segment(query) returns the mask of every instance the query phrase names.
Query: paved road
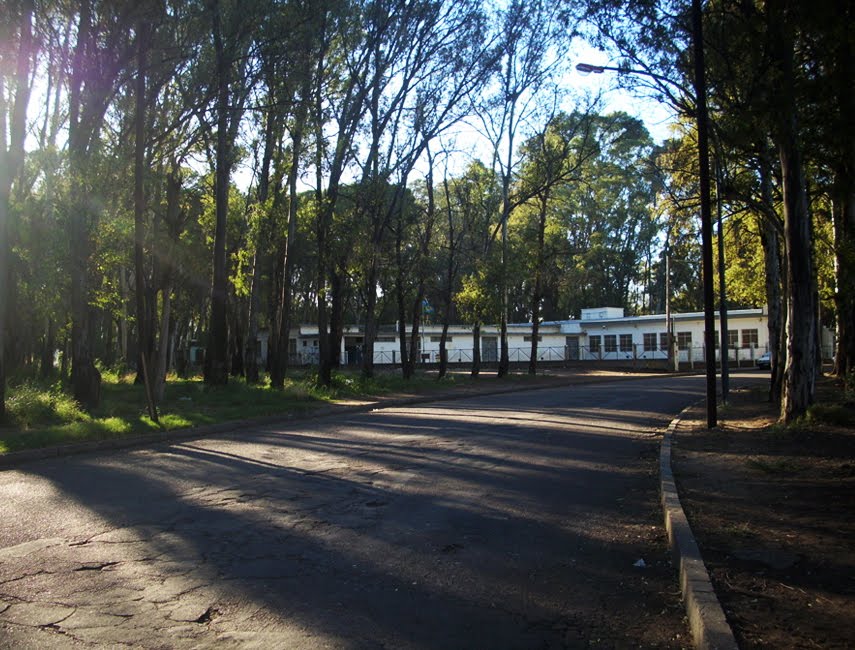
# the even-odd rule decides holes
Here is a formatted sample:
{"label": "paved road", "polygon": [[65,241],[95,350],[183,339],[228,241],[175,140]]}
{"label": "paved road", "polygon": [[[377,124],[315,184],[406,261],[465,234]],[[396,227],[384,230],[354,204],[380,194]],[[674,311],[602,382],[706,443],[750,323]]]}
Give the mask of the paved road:
{"label": "paved road", "polygon": [[435,648],[680,647],[688,644],[675,574],[669,564],[657,501],[657,434],[682,407],[703,395],[703,377],[682,377],[624,381],[473,398],[334,417],[157,448],[84,456],[34,463],[0,473],[0,647],[131,647]]}

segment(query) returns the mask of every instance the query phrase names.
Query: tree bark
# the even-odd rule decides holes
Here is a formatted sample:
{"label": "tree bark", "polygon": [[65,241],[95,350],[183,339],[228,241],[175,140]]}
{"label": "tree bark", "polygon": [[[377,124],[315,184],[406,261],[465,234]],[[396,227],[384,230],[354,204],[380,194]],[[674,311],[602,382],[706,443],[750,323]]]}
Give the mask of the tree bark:
{"label": "tree bark", "polygon": [[[855,48],[847,28],[843,36],[833,45],[837,48],[834,75],[837,91],[840,115],[846,120],[839,136],[840,149],[836,157],[837,171],[835,181],[833,202],[835,266],[835,306],[837,314],[837,341],[834,372],[836,376],[845,378],[855,375],[855,277],[855,134],[852,127],[852,117],[855,112],[855,85],[852,81],[855,70]],[[849,7],[839,13],[849,19],[842,24],[850,25],[852,11]]]}
{"label": "tree bark", "polygon": [[[855,372],[855,293],[852,289],[855,285],[855,183],[850,179],[840,179],[838,186],[837,200],[834,205],[835,265],[836,290],[834,296],[837,315],[837,338],[835,356],[834,374],[844,379]],[[855,170],[855,152],[853,152],[850,169]]]}
{"label": "tree bark", "polygon": [[476,323],[473,327],[473,352],[471,372],[471,377],[476,378],[479,376],[481,367],[481,323]]}
{"label": "tree bark", "polygon": [[782,8],[773,2],[767,7],[771,42],[771,52],[778,76],[776,80],[779,93],[777,121],[774,135],[781,167],[783,196],[785,253],[787,266],[787,353],[781,410],[781,419],[788,424],[803,415],[814,401],[816,377],[817,307],[814,289],[814,271],[810,216],[807,199],[796,102],[794,50],[793,37]]}
{"label": "tree bark", "polygon": [[5,92],[2,75],[0,78],[0,421],[5,417],[6,405],[5,401],[6,391],[7,362],[6,351],[8,321],[7,317],[10,312],[9,259],[10,252],[9,233],[9,222],[11,218],[10,202],[13,179],[23,163],[26,132],[26,113],[30,95],[30,65],[33,54],[32,37],[32,26],[33,4],[32,0],[21,2],[20,28],[18,42],[17,63],[14,82],[15,96],[8,122],[10,130],[6,131],[8,108],[5,102]]}
{"label": "tree bark", "polygon": [[531,304],[532,334],[528,372],[531,375],[535,375],[537,371],[538,344],[540,313],[540,305],[542,298],[543,270],[545,255],[545,233],[549,193],[547,189],[540,198],[540,208],[538,217],[538,232],[535,273]]}
{"label": "tree bark", "polygon": [[[249,309],[247,317],[247,334],[245,343],[246,357],[246,380],[248,384],[258,383],[259,375],[257,341],[258,335],[258,315],[261,309],[260,296],[261,271],[264,261],[263,249],[268,231],[266,222],[259,225],[257,235],[255,239],[255,249],[253,257],[253,270],[250,289],[249,304]],[[276,143],[276,133],[274,111],[268,111],[266,116],[264,146],[256,196],[257,203],[262,207],[267,202],[269,194],[270,177],[270,168]],[[275,82],[273,78],[273,73],[268,71],[268,86],[272,87]]]}
{"label": "tree bark", "polygon": [[764,253],[765,283],[765,292],[767,308],[767,324],[769,343],[769,350],[771,354],[771,375],[769,397],[771,402],[780,404],[783,388],[784,368],[786,364],[786,340],[784,336],[785,318],[783,279],[786,275],[784,271],[784,261],[781,254],[781,236],[783,232],[783,224],[778,220],[772,196],[771,163],[765,143],[761,147],[760,173],[761,197],[763,205],[767,207],[766,214],[761,216],[760,237]]}
{"label": "tree bark", "polygon": [[89,1],[81,4],[69,91],[69,141],[68,148],[71,196],[74,202],[69,220],[69,240],[72,252],[70,267],[71,331],[71,373],[72,395],[88,412],[99,406],[101,376],[94,364],[92,326],[89,289],[89,269],[93,246],[90,232],[95,226],[98,215],[86,181],[89,175],[90,145],[97,136],[103,116],[97,97],[90,97],[84,100],[83,93],[84,78],[89,70],[87,58],[96,54],[89,52],[92,45],[91,7]]}
{"label": "tree bark", "polygon": [[145,227],[145,155],[146,91],[148,27],[144,17],[137,26],[137,73],[135,93],[135,105],[134,128],[135,135],[134,152],[134,252],[136,293],[136,309],[140,364],[138,376],[142,376],[148,403],[149,418],[158,423],[158,415],[156,405],[152,399],[155,395],[153,377],[154,367],[152,317],[155,311],[153,305],[149,302],[150,294],[145,272],[144,253]]}
{"label": "tree bark", "polygon": [[231,62],[227,60],[222,32],[220,3],[214,2],[212,6],[212,33],[215,47],[217,93],[216,108],[217,122],[215,188],[215,207],[216,219],[213,258],[213,272],[208,342],[206,347],[204,380],[206,385],[225,385],[228,381],[227,275],[226,252],[226,235],[229,187],[231,170],[232,144],[229,140],[230,118],[229,92],[231,79]]}

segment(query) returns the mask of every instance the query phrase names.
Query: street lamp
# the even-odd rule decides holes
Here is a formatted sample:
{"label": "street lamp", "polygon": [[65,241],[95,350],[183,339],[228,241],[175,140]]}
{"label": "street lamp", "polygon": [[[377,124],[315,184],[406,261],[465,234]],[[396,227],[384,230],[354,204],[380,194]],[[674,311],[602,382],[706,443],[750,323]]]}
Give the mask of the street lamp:
{"label": "street lamp", "polygon": [[[708,142],[708,120],[702,27],[701,0],[692,0],[692,34],[694,53],[694,89],[695,107],[694,114],[697,126],[701,215],[701,226],[703,273],[704,312],[705,330],[704,334],[706,379],[707,427],[714,428],[717,424],[716,367],[715,354],[715,315],[713,277],[712,232],[712,215],[710,195],[709,153]],[[661,75],[644,70],[579,63],[575,68],[582,74],[602,74],[606,69],[621,74],[630,74],[646,76],[676,87],[685,93],[686,91],[675,82]],[[671,99],[679,102],[665,89]]]}

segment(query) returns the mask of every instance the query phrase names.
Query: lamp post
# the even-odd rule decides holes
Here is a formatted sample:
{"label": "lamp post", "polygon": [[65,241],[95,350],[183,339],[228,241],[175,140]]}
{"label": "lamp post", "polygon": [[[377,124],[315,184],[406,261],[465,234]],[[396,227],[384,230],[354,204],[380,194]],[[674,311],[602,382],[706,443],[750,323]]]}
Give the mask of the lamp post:
{"label": "lamp post", "polygon": [[[702,23],[701,0],[692,0],[692,35],[694,55],[694,76],[693,80],[698,143],[699,177],[701,212],[701,228],[703,271],[704,317],[705,327],[704,336],[706,383],[707,427],[714,428],[717,424],[716,369],[715,352],[715,315],[713,277],[712,231],[712,212],[711,208],[708,133],[708,113],[707,108]],[[575,69],[584,74],[600,74],[607,70],[614,71],[620,74],[631,74],[647,76],[685,91],[675,82],[663,76],[648,71],[609,66],[599,66],[580,62]]]}

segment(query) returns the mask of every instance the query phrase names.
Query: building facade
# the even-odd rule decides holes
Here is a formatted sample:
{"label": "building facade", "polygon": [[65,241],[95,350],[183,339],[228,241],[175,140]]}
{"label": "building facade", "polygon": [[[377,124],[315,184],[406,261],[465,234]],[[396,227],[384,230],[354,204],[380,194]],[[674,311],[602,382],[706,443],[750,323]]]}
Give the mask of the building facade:
{"label": "building facade", "polygon": [[[582,310],[581,318],[540,323],[538,335],[537,360],[551,362],[666,362],[668,358],[668,326],[665,315],[625,316],[623,308],[603,307]],[[731,364],[754,365],[754,360],[769,349],[766,309],[744,309],[728,311],[728,357]],[[705,363],[703,312],[671,314],[671,325],[679,364],[692,366]],[[318,362],[318,329],[316,325],[302,325],[292,329],[290,339],[291,364],[312,365]],[[470,364],[473,356],[473,327],[465,325],[452,325],[448,331],[446,345],[449,364]],[[374,364],[393,365],[400,362],[400,348],[397,326],[380,326],[374,349]],[[531,355],[532,323],[518,323],[507,326],[510,362],[528,362]],[[421,326],[417,347],[420,363],[435,363],[439,361],[442,326],[429,324]],[[342,365],[358,365],[362,362],[363,340],[361,326],[350,326],[345,329],[339,352]],[[499,331],[497,326],[483,325],[480,331],[481,361],[488,364],[499,359]],[[267,334],[261,331],[258,344],[261,363],[267,358]],[[718,321],[716,314],[716,359],[720,359]]]}

